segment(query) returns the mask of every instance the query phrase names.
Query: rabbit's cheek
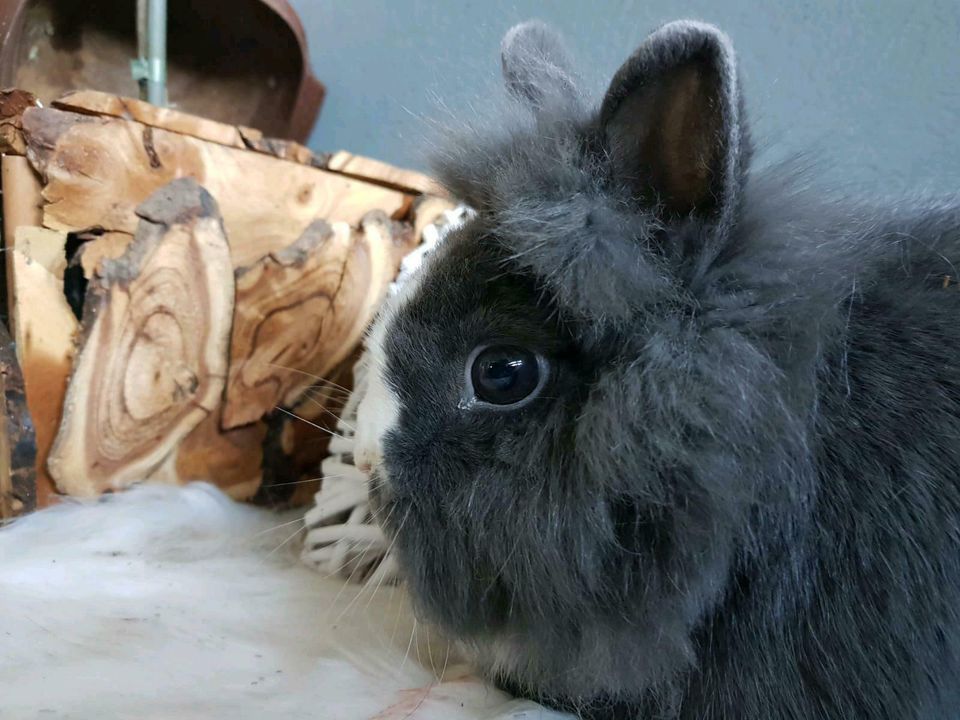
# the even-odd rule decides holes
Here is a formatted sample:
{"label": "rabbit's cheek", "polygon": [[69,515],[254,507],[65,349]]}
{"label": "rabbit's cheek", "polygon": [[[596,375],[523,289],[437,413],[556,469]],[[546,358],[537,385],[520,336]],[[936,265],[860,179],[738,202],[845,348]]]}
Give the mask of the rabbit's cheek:
{"label": "rabbit's cheek", "polygon": [[[387,507],[392,503],[393,495],[391,491],[386,485],[382,472],[374,469],[370,475],[368,498],[371,512],[374,517],[380,517]],[[388,529],[385,524],[380,524],[384,529]]]}
{"label": "rabbit's cheek", "polygon": [[397,425],[400,409],[399,400],[385,381],[385,368],[386,364],[381,344],[376,341],[378,334],[375,330],[371,335],[370,351],[371,357],[368,382],[365,393],[358,407],[355,438],[354,461],[357,468],[368,474],[382,467],[383,461],[383,440]]}
{"label": "rabbit's cheek", "polygon": [[382,465],[383,457],[383,439],[396,425],[399,414],[399,403],[381,378],[373,376],[366,394],[358,409],[357,424],[355,440],[354,460],[356,467],[367,474]]}

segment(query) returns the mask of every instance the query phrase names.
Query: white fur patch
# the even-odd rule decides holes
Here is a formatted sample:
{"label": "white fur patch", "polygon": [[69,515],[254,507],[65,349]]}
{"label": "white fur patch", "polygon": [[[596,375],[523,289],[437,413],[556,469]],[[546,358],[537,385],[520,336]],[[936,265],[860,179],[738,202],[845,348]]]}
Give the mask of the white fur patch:
{"label": "white fur patch", "polygon": [[[354,461],[357,468],[367,473],[382,463],[382,441],[388,432],[394,428],[399,418],[400,402],[386,381],[386,358],[384,348],[384,341],[396,312],[385,307],[380,317],[369,333],[366,348],[368,360],[368,373],[363,395],[358,406],[354,452]],[[390,305],[401,296],[396,296],[387,300]]]}
{"label": "white fur patch", "polygon": [[382,464],[383,454],[382,445],[384,437],[396,426],[401,408],[400,401],[390,387],[386,377],[387,361],[384,346],[385,340],[393,330],[394,321],[399,311],[416,296],[424,276],[429,272],[429,266],[446,235],[474,216],[473,211],[462,205],[453,210],[444,212],[444,226],[429,225],[424,229],[422,245],[403,260],[400,273],[367,336],[366,349],[368,373],[357,413],[354,455],[355,465],[366,473]]}
{"label": "white fur patch", "polygon": [[494,636],[489,639],[471,645],[459,643],[458,648],[463,656],[475,667],[482,668],[484,672],[491,676],[499,674],[512,677],[522,676],[521,669],[525,668],[527,659],[522,647],[512,640],[502,636]]}
{"label": "white fur patch", "polygon": [[186,487],[144,486],[95,504],[71,504],[37,513],[0,530],[0,717],[16,720],[31,718],[121,719],[272,720],[307,717],[325,720],[472,720],[500,718],[560,718],[529,703],[517,702],[469,676],[435,634],[417,630],[402,588],[361,589],[325,577],[297,563],[292,535],[300,526],[298,519],[283,527],[286,518],[236,504],[208,485]]}

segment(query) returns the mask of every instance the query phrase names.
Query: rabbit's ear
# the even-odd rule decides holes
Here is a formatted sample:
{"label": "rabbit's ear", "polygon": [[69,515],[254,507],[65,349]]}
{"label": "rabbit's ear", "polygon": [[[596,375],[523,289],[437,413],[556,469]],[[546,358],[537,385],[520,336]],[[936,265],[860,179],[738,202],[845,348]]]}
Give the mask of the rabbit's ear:
{"label": "rabbit's ear", "polygon": [[557,33],[540,21],[532,20],[515,26],[506,33],[501,45],[501,59],[504,78],[510,92],[536,109],[558,102],[562,103],[575,99],[577,94],[576,85],[569,58],[561,38]]}
{"label": "rabbit's ear", "polygon": [[731,213],[741,184],[743,127],[735,57],[729,38],[714,26],[682,20],[664,26],[649,36],[616,73],[601,106],[600,123],[617,181],[626,184],[635,196],[662,209],[669,218],[693,215],[723,224]]}

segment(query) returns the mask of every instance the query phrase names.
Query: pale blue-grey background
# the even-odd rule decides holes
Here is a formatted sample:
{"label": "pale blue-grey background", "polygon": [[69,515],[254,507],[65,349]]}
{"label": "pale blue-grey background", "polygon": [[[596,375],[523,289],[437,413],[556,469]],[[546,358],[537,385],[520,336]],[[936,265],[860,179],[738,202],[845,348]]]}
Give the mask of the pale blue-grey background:
{"label": "pale blue-grey background", "polygon": [[960,0],[783,0],[777,1],[699,0],[610,0],[539,2],[519,0],[292,0],[306,27],[315,73],[328,86],[328,96],[310,143],[318,150],[343,149],[422,169],[429,134],[421,117],[437,112],[438,98],[459,113],[483,103],[499,71],[498,48],[501,35],[513,23],[536,16],[557,26],[565,35],[583,73],[597,94],[622,60],[650,29],[667,20],[689,16],[717,23],[731,35],[739,54],[753,131],[764,160],[809,150],[822,161],[825,174],[867,188],[888,191],[916,188],[944,191],[960,190]]}

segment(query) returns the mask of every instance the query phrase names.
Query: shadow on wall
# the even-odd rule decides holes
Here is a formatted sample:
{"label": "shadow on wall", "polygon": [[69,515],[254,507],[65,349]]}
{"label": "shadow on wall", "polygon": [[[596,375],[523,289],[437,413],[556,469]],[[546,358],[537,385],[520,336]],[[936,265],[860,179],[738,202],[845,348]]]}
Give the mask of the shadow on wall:
{"label": "shadow on wall", "polygon": [[328,99],[310,143],[316,150],[345,149],[425,170],[424,155],[431,139],[423,117],[438,116],[441,101],[458,116],[488,102],[491,83],[499,80],[498,42],[512,23],[536,16],[557,26],[566,36],[590,92],[599,97],[610,75],[647,32],[663,22],[685,16],[715,22],[731,35],[740,55],[750,118],[761,161],[808,150],[825,163],[828,178],[892,192],[914,186],[943,192],[960,187],[960,145],[954,134],[960,111],[960,4],[955,0],[871,2],[867,0],[782,0],[776,3],[736,0],[643,0],[558,1],[549,4],[527,0],[350,0],[291,0],[305,24],[316,74],[328,87]]}

